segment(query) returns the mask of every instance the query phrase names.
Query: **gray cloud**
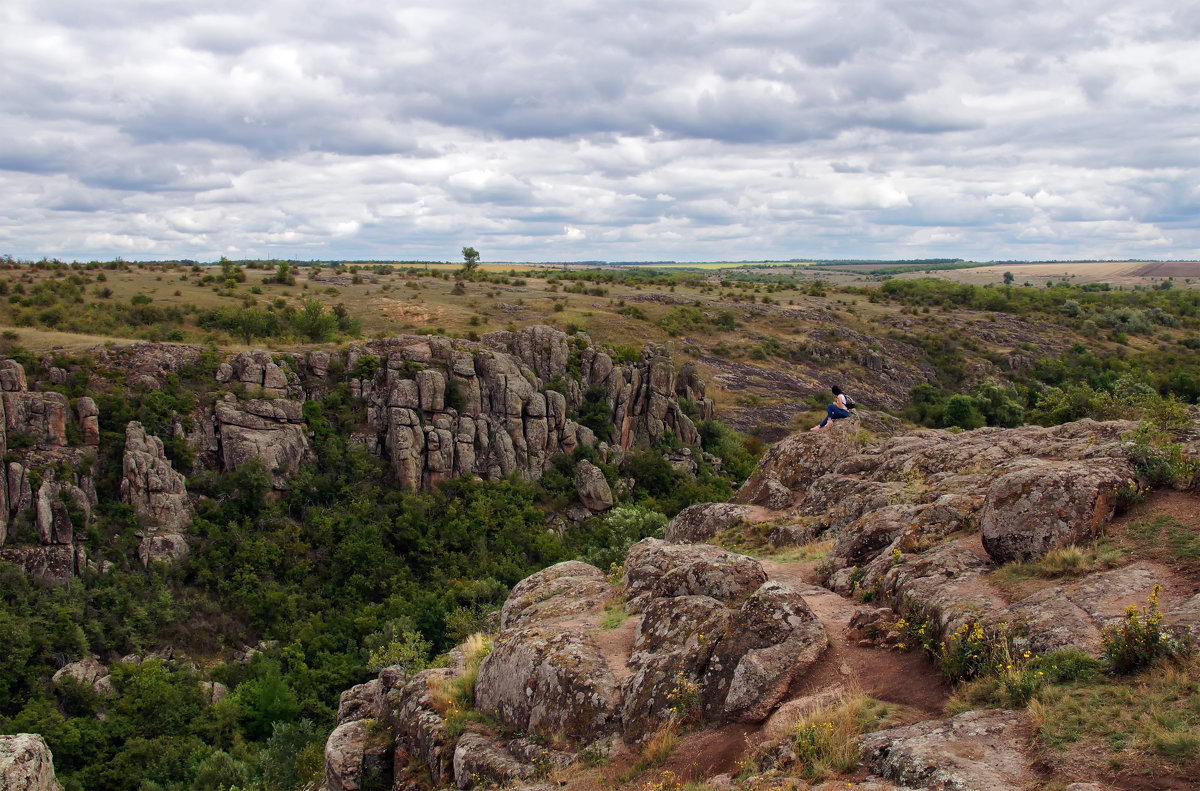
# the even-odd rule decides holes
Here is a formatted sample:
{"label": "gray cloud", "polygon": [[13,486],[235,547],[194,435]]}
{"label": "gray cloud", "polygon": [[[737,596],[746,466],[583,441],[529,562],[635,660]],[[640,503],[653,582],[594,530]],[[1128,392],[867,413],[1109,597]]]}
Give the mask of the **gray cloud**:
{"label": "gray cloud", "polygon": [[0,13],[0,251],[30,257],[214,257],[225,254],[313,257],[453,257],[462,244],[475,244],[488,259],[691,259],[816,256],[1116,257],[1200,255],[1200,150],[1196,140],[1200,11],[1159,0],[1137,4],[1092,0],[1067,7],[1034,2],[866,3],[686,0],[501,4],[454,0],[425,5],[393,2],[211,2],[10,0]]}

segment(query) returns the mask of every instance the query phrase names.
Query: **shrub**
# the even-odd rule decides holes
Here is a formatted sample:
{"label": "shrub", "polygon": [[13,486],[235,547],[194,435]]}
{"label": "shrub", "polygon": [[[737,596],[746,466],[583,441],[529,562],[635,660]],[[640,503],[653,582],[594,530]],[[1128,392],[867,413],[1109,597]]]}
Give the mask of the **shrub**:
{"label": "shrub", "polygon": [[1106,659],[1112,671],[1118,673],[1127,673],[1138,669],[1161,657],[1172,657],[1191,653],[1191,644],[1175,637],[1162,626],[1163,616],[1158,608],[1158,598],[1161,588],[1156,583],[1145,607],[1140,612],[1135,604],[1126,608],[1121,624],[1106,627],[1101,634]]}

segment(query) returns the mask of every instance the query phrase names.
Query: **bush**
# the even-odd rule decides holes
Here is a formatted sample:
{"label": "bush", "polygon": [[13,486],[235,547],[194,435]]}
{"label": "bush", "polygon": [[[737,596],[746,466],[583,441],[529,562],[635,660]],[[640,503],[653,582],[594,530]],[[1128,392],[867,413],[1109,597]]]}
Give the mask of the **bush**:
{"label": "bush", "polygon": [[1191,644],[1175,637],[1162,626],[1163,616],[1158,608],[1158,598],[1161,588],[1156,583],[1145,607],[1140,612],[1135,604],[1126,608],[1121,624],[1106,627],[1101,634],[1106,659],[1112,671],[1118,673],[1127,673],[1145,666],[1160,657],[1173,657],[1191,653]]}

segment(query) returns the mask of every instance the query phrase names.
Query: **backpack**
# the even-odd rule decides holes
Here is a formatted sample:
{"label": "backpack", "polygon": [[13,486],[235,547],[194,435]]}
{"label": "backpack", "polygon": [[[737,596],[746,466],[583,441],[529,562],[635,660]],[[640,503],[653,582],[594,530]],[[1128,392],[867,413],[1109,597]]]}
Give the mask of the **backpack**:
{"label": "backpack", "polygon": [[854,409],[856,405],[855,402],[849,394],[843,393],[843,395],[847,409],[850,410]]}

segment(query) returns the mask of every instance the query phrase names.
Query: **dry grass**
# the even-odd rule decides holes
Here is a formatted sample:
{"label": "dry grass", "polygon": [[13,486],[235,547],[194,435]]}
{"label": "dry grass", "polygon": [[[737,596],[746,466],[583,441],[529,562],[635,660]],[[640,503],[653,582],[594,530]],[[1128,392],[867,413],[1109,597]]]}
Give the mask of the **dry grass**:
{"label": "dry grass", "polygon": [[680,725],[673,719],[668,719],[643,743],[638,760],[631,771],[633,777],[648,769],[662,765],[671,755],[678,743],[680,734]]}
{"label": "dry grass", "polygon": [[860,753],[856,742],[857,736],[886,727],[894,723],[899,712],[898,708],[869,697],[855,688],[839,701],[812,710],[796,723],[789,738],[794,740],[798,759],[793,772],[807,780],[818,781],[834,777],[854,769],[860,761]]}
{"label": "dry grass", "polygon": [[1035,730],[1036,743],[1049,763],[1070,770],[1078,760],[1094,761],[1109,772],[1158,778],[1164,787],[1180,787],[1170,780],[1200,777],[1200,659],[1193,657],[1182,661],[1160,660],[1136,676],[1112,677],[1098,674],[1067,683],[1052,685],[1041,691],[1028,707]]}

